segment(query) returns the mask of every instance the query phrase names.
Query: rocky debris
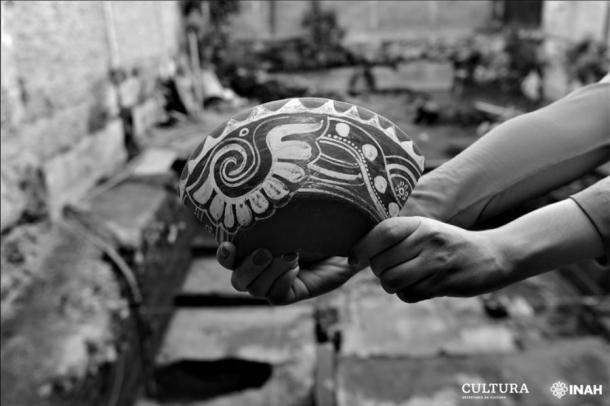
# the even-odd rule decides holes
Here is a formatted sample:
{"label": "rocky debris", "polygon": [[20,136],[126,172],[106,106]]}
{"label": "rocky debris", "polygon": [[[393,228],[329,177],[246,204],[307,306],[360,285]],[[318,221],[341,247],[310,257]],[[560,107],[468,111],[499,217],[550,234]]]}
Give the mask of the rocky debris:
{"label": "rocky debris", "polygon": [[146,173],[102,189],[87,202],[79,202],[79,206],[66,211],[67,220],[60,223],[42,223],[16,227],[2,237],[2,401],[12,405],[47,404],[129,404],[136,394],[136,390],[151,371],[149,365],[173,309],[174,294],[183,282],[189,262],[193,223],[186,219],[187,211],[182,209],[172,184],[175,177],[170,167],[158,174]]}
{"label": "rocky debris", "polygon": [[[548,387],[558,379],[574,382],[605,379],[608,363],[602,355],[608,345],[591,334],[599,334],[583,325],[576,306],[561,307],[561,300],[577,300],[581,294],[558,273],[548,273],[511,286],[494,294],[492,301],[479,298],[441,298],[410,305],[384,293],[370,270],[364,270],[339,289],[298,306],[274,308],[233,290],[230,284],[231,272],[223,269],[214,259],[216,243],[211,235],[201,230],[190,244],[196,257],[174,303],[181,307],[173,322],[157,359],[152,391],[137,406],[265,404],[295,403],[329,405],[472,405],[473,399],[462,399],[461,384],[467,382],[526,382],[532,394],[510,396],[495,403],[504,405],[553,404]],[[301,327],[292,327],[276,312],[300,307],[308,309],[304,314],[311,357],[302,364],[308,366],[307,391],[301,386],[295,391],[294,377],[280,381],[279,376],[293,376],[282,371],[296,362],[281,362],[282,357],[300,352],[286,349],[287,338]],[[195,125],[171,132],[158,131],[155,142],[172,144],[171,148],[178,151],[180,164],[187,145],[202,138],[201,127]],[[395,103],[397,115],[405,110],[400,103]],[[595,321],[604,309],[595,307]],[[293,393],[309,393],[306,397],[295,397]],[[199,226],[199,221],[193,218],[188,221]],[[250,347],[259,348],[253,356]],[[500,318],[494,311],[503,311]],[[596,328],[604,330],[599,322]]]}
{"label": "rocky debris", "polygon": [[[583,337],[584,330],[569,336],[557,334],[550,326],[547,297],[542,307],[536,302],[546,286],[574,295],[551,276],[530,279],[499,293],[507,311],[503,318],[492,318],[481,299],[440,298],[416,304],[406,304],[385,293],[369,270],[363,270],[341,288],[302,305],[276,308],[256,306],[245,301],[245,297],[221,304],[208,302],[185,304],[204,307],[180,309],[173,321],[157,358],[153,392],[137,406],[196,406],[247,404],[277,404],[364,405],[466,405],[474,401],[463,397],[461,385],[470,382],[506,382],[527,383],[530,394],[510,394],[494,402],[503,405],[551,404],[553,400],[548,389],[558,378],[572,383],[585,379],[595,383],[607,379],[607,343],[593,336]],[[225,296],[238,295],[229,285],[230,273],[219,266],[211,251],[194,261],[181,293]],[[294,380],[279,380],[278,376],[295,376],[284,372],[288,365],[308,368],[307,392],[302,386],[294,393]],[[306,330],[310,351],[294,350],[291,343],[302,339]],[[289,323],[285,311],[302,316],[307,329]],[[285,362],[289,354],[309,354],[310,359]],[[299,398],[293,394],[306,392],[308,396]],[[572,399],[567,404],[579,404]],[[594,398],[593,405],[601,404]]]}
{"label": "rocky debris", "polygon": [[[48,229],[36,237],[36,243],[26,240],[19,247],[23,260],[21,264],[39,270],[10,312],[2,321],[2,385],[1,398],[3,404],[17,405],[86,404],[94,405],[104,403],[112,394],[104,390],[106,384],[112,384],[114,378],[108,368],[124,355],[121,349],[122,334],[129,334],[125,324],[129,313],[125,300],[120,295],[121,289],[110,266],[102,261],[100,252],[74,225],[62,224]],[[30,250],[30,245],[37,245],[35,253]],[[25,230],[23,235],[28,236],[30,230]],[[4,240],[3,245],[12,242]]]}
{"label": "rocky debris", "polygon": [[15,225],[23,218],[35,219],[42,218],[46,212],[45,191],[44,184],[40,170],[38,161],[34,155],[21,149],[11,150],[11,145],[3,145],[2,150],[0,185],[0,203],[2,207],[0,221],[0,228],[3,232],[10,227]]}
{"label": "rocky debris", "polygon": [[[205,405],[230,405],[237,404],[260,405],[297,405],[310,404],[313,393],[316,351],[312,310],[304,306],[285,307],[180,309],[174,316],[156,360],[155,382],[157,389],[156,398],[164,400],[163,404],[179,400],[192,402],[206,400]],[[188,380],[195,391],[189,396],[184,386]],[[209,385],[210,378],[219,385]],[[221,383],[218,377],[218,373],[223,377]],[[174,373],[166,373],[173,368]]]}
{"label": "rocky debris", "polygon": [[20,300],[26,293],[31,284],[43,276],[44,270],[41,265],[45,257],[48,253],[49,247],[53,240],[55,232],[51,224],[47,222],[41,222],[17,227],[2,237],[1,245],[0,264],[2,270],[0,277],[1,317],[2,322],[13,317]]}

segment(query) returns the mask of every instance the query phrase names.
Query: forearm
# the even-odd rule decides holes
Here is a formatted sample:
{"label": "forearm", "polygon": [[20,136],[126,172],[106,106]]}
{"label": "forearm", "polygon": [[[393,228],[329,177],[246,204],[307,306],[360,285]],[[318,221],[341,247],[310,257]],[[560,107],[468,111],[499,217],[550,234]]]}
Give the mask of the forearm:
{"label": "forearm", "polygon": [[544,108],[508,121],[497,127],[454,158],[437,169],[422,177],[402,211],[405,216],[421,215],[466,228],[495,216],[528,199],[542,194],[566,183],[607,161],[610,147],[608,111],[610,98],[610,85],[597,84],[578,91],[563,99]]}
{"label": "forearm", "polygon": [[483,232],[496,242],[502,253],[505,273],[510,282],[524,279],[531,276],[551,270],[559,266],[586,259],[590,259],[602,256],[604,252],[603,242],[592,223],[574,201],[567,199],[531,212],[499,228]]}

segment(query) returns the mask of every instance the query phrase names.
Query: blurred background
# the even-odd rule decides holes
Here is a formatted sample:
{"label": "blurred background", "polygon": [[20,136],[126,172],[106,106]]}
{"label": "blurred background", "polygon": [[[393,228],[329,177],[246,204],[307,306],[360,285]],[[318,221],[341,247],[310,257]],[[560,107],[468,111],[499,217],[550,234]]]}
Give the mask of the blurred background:
{"label": "blurred background", "polygon": [[[610,309],[608,272],[590,261],[536,277],[489,295],[467,299],[436,299],[408,306],[383,292],[369,273],[363,272],[339,290],[310,302],[279,308],[232,290],[229,272],[220,268],[214,257],[216,244],[177,200],[176,179],[189,153],[212,129],[237,112],[260,103],[288,97],[317,96],[357,103],[391,119],[416,141],[426,157],[428,171],[447,161],[500,122],[554,101],[571,90],[599,80],[609,70],[610,4],[604,1],[258,1],[219,0],[215,1],[73,1],[33,2],[2,1],[1,154],[1,404],[6,405],[447,405],[470,404],[476,400],[462,398],[461,385],[468,382],[526,382],[530,392],[492,401],[504,405],[547,405],[556,401],[549,391],[551,383],[604,384],[605,395],[585,398],[589,405],[608,404]],[[573,183],[521,206],[492,222],[498,225],[537,207],[564,198],[609,174],[607,164]],[[565,397],[561,404],[583,405],[582,397]]]}

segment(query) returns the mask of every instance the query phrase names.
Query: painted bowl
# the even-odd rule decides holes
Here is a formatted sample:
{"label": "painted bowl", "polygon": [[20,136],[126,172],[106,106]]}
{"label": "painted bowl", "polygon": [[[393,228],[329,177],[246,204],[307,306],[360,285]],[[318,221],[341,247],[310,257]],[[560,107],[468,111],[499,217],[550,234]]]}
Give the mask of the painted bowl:
{"label": "painted bowl", "polygon": [[303,260],[312,260],[335,255],[346,256],[351,246],[381,220],[398,214],[414,187],[423,170],[424,159],[411,139],[392,122],[369,110],[348,103],[318,98],[293,98],[266,103],[234,116],[207,136],[188,159],[180,179],[181,199],[216,237],[217,241],[231,241],[237,246],[238,259],[258,248],[266,248],[276,255],[297,251]]}

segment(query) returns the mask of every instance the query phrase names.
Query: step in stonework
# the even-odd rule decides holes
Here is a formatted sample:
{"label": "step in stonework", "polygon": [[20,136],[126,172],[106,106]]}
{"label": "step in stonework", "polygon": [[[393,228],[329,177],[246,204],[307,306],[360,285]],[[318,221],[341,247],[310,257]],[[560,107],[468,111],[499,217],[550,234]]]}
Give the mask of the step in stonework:
{"label": "step in stonework", "polygon": [[[309,306],[277,307],[195,308],[178,310],[173,317],[155,362],[155,398],[162,400],[162,404],[174,404],[171,402],[189,400],[189,404],[222,405],[240,404],[257,405],[294,405],[309,404],[313,392],[316,351],[313,312]],[[206,382],[213,381],[214,371],[223,370],[225,379],[205,391]],[[261,381],[252,382],[253,374],[263,374]],[[192,386],[183,387],[185,381],[190,381]],[[191,398],[183,391],[190,388]],[[175,381],[180,375],[184,378]]]}

